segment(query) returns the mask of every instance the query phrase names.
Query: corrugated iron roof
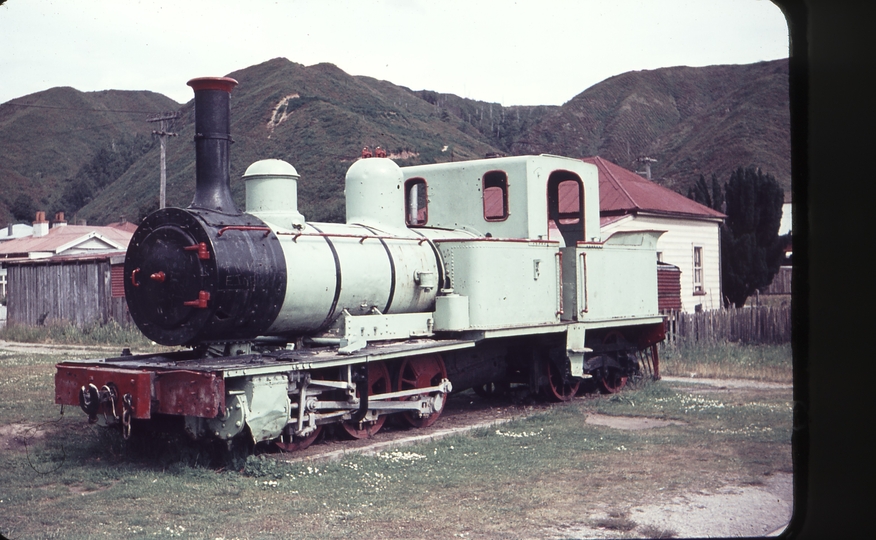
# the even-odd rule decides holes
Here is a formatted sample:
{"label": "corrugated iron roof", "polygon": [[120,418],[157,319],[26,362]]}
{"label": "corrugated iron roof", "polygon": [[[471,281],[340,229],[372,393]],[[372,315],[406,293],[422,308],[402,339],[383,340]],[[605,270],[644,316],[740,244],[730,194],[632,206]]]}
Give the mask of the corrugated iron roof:
{"label": "corrugated iron roof", "polygon": [[4,266],[17,265],[49,265],[69,263],[74,262],[79,263],[93,261],[110,260],[112,264],[118,264],[113,259],[119,259],[118,263],[123,263],[126,252],[124,251],[112,250],[114,251],[103,251],[96,253],[82,253],[67,255],[59,255],[51,257],[39,258],[32,259],[27,257],[4,259],[0,260]]}
{"label": "corrugated iron roof", "polygon": [[67,246],[72,247],[91,238],[99,238],[118,245],[125,250],[133,234],[120,228],[105,226],[89,226],[68,225],[51,228],[47,234],[41,237],[32,236],[5,241],[0,246],[0,257],[5,256],[37,252],[54,253],[60,248]]}
{"label": "corrugated iron roof", "polygon": [[33,227],[26,224],[10,224],[0,230],[0,242],[32,235]]}
{"label": "corrugated iron roof", "polygon": [[134,233],[138,227],[137,225],[128,221],[120,221],[118,222],[114,222],[107,225],[107,227],[110,227],[122,230],[127,232]]}
{"label": "corrugated iron roof", "polygon": [[725,215],[654,183],[633,172],[597,156],[582,159],[582,161],[595,165],[598,170],[600,199],[600,212],[603,216],[628,214],[640,212],[650,212],[685,217],[698,217],[724,219]]}

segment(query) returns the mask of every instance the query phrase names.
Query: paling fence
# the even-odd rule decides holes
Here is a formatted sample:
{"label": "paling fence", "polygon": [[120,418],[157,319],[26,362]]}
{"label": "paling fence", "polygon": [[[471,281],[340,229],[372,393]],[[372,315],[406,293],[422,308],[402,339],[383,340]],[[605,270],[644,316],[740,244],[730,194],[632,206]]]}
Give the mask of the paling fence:
{"label": "paling fence", "polygon": [[666,319],[666,345],[705,343],[740,342],[750,344],[774,344],[789,343],[791,339],[791,308],[787,306],[757,306],[753,307],[733,308],[692,313],[676,311],[666,311],[662,312]]}

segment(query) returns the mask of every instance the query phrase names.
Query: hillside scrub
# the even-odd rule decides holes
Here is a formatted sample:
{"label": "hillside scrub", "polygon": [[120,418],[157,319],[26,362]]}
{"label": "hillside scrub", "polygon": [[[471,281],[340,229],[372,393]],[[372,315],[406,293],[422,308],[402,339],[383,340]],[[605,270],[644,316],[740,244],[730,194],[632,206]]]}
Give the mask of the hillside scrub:
{"label": "hillside scrub", "polygon": [[[327,63],[308,67],[278,58],[228,74],[240,82],[233,94],[231,180],[235,200],[242,208],[243,188],[240,178],[249,163],[268,158],[283,159],[295,166],[301,177],[300,203],[310,221],[342,221],[344,173],[365,146],[408,150],[408,158],[399,161],[400,166],[484,158],[488,154],[518,155],[547,153],[578,158],[597,156],[630,168],[638,155],[656,158],[654,182],[684,194],[702,171],[714,171],[723,178],[739,163],[754,162],[773,172],[780,184],[790,190],[790,133],[787,59],[739,66],[678,67],[632,72],[612,77],[585,90],[561,106],[505,106],[426,90],[418,91],[362,76],[352,76]],[[73,207],[90,200],[75,215],[97,225],[124,217],[133,224],[158,205],[158,151],[155,144],[117,179],[100,187],[72,181],[80,169],[94,159],[114,141],[139,134],[149,141],[152,127],[141,114],[112,111],[181,112],[167,149],[167,205],[185,208],[194,190],[193,107],[150,92],[81,92],[68,88],[52,89],[0,106],[0,155],[4,155],[0,185],[0,216],[7,217],[14,205],[21,220],[30,220],[34,210],[60,210],[71,214]],[[26,107],[27,102],[43,98],[68,109],[62,112]],[[54,206],[66,189],[69,209]],[[81,130],[90,124],[103,126],[101,130]],[[25,194],[19,202],[12,194]]]}

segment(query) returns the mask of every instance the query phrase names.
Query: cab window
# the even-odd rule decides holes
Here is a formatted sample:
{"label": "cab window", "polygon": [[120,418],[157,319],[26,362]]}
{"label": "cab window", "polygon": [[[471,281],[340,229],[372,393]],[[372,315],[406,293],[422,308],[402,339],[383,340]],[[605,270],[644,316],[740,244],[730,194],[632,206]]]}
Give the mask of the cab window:
{"label": "cab window", "polygon": [[584,194],[582,181],[577,175],[569,171],[553,171],[548,180],[548,221],[549,232],[558,231],[566,246],[572,246],[585,239],[583,205]]}
{"label": "cab window", "polygon": [[483,213],[485,221],[502,221],[507,219],[509,215],[508,206],[508,179],[507,174],[503,171],[489,171],[483,177]]}
{"label": "cab window", "polygon": [[426,224],[428,220],[428,206],[427,185],[424,178],[410,178],[405,183],[405,208],[406,224],[409,226],[421,226]]}

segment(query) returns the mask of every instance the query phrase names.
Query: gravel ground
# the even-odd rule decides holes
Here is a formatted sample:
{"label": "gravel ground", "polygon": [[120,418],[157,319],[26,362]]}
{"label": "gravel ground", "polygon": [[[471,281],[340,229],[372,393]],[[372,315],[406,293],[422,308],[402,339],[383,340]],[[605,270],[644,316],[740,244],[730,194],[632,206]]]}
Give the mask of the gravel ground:
{"label": "gravel ground", "polygon": [[[724,487],[712,493],[695,492],[662,500],[658,493],[652,497],[653,503],[630,507],[629,518],[637,523],[639,527],[651,527],[656,531],[674,531],[674,538],[710,538],[779,536],[790,520],[792,511],[792,474],[776,473],[767,479],[762,486],[746,486]],[[630,536],[615,530],[594,528],[584,525],[567,526],[547,529],[547,537],[552,539],[605,538],[625,538]],[[592,520],[607,519],[608,514],[596,512],[586,516]]]}

